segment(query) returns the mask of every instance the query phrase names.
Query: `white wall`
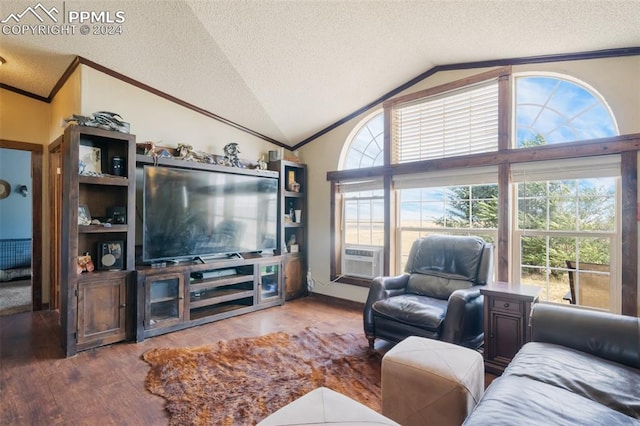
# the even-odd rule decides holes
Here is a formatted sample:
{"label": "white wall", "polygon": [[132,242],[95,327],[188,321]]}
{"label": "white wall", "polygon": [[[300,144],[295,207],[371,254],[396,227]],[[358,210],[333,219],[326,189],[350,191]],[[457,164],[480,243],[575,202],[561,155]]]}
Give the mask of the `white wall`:
{"label": "white wall", "polygon": [[[382,107],[378,105],[301,148],[301,159],[308,164],[309,184],[309,262],[316,284],[315,292],[341,298],[362,302],[366,300],[368,289],[345,284],[329,282],[330,266],[330,185],[326,178],[326,172],[338,170],[340,153],[350,132],[372,111]],[[604,96],[616,117],[620,133],[625,134],[640,133],[640,56],[514,66],[513,72],[542,71],[566,74],[587,82]],[[401,93],[411,93],[457,80],[486,71],[488,69],[476,69],[441,72],[433,75]]]}

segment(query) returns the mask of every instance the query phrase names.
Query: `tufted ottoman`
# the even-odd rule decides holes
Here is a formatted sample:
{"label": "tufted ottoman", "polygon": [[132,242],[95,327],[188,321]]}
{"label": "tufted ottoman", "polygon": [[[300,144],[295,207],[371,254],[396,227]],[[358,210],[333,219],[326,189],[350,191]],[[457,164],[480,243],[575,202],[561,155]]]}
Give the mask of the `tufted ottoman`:
{"label": "tufted ottoman", "polygon": [[405,426],[430,424],[437,425],[460,425],[471,412],[484,392],[484,368],[482,356],[477,352],[467,348],[436,340],[412,336],[402,341],[385,354],[382,361],[382,414]]}
{"label": "tufted ottoman", "polygon": [[319,387],[278,410],[260,422],[257,426],[266,426],[313,425],[317,426],[324,425],[343,425],[348,426],[369,424],[383,426],[400,426],[392,420],[386,418],[368,407],[346,396],[325,387]]}

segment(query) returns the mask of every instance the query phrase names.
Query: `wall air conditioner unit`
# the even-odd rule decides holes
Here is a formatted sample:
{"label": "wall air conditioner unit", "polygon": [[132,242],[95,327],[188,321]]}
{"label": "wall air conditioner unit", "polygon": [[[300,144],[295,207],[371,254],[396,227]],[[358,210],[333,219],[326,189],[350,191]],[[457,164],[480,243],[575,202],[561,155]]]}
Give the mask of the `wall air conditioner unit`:
{"label": "wall air conditioner unit", "polygon": [[383,247],[357,246],[352,246],[348,245],[344,247],[342,255],[342,275],[373,279],[372,278],[383,275]]}

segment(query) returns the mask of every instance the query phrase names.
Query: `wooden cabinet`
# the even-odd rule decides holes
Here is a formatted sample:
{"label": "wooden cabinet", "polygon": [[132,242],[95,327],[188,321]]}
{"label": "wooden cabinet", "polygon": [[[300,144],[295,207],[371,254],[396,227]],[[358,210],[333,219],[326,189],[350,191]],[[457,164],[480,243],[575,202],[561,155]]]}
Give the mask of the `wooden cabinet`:
{"label": "wooden cabinet", "polygon": [[127,278],[126,275],[107,281],[99,277],[78,281],[78,289],[77,304],[78,308],[77,339],[77,349],[81,350],[125,340],[127,336],[126,324],[127,294]]}
{"label": "wooden cabinet", "polygon": [[231,260],[220,259],[204,263],[186,263],[181,265],[160,267],[139,266],[137,270],[138,282],[138,310],[136,340],[141,341],[146,338],[262,309],[283,304],[282,275],[282,257],[277,256],[247,255],[244,257]]}
{"label": "wooden cabinet", "polygon": [[519,285],[497,282],[480,290],[484,297],[484,321],[485,325],[484,344],[484,353],[485,367],[487,371],[496,374],[501,374],[521,347],[530,340],[530,331],[528,325],[528,321],[531,309],[531,305],[537,301],[540,288],[535,286]]}
{"label": "wooden cabinet", "polygon": [[[55,176],[61,175],[61,185],[55,185],[52,204],[61,210],[53,213],[52,238],[54,244],[52,258],[60,259],[61,265],[58,273],[54,278],[60,291],[60,307],[63,347],[68,356],[82,350],[127,339],[133,335],[133,297],[131,280],[135,269],[134,252],[135,190],[135,136],[96,128],[71,125],[66,128],[63,135],[51,144],[50,151],[55,158],[60,158],[51,174]],[[78,256],[91,255],[95,270],[78,273]],[[101,224],[85,222],[87,213]],[[113,167],[114,158],[118,166]]]}
{"label": "wooden cabinet", "polygon": [[306,194],[307,188],[307,172],[306,165],[289,161],[282,160],[269,163],[269,169],[280,172],[280,196],[279,215],[281,222],[278,238],[279,244],[282,248],[285,282],[285,299],[290,300],[307,294],[307,288],[306,277],[308,244],[307,240],[308,230],[307,226],[308,220],[307,198]]}
{"label": "wooden cabinet", "polygon": [[304,268],[302,258],[299,256],[286,256],[284,263],[284,288],[286,301],[302,296],[306,295],[306,280],[304,280]]}
{"label": "wooden cabinet", "polygon": [[138,283],[138,287],[143,293],[139,299],[147,302],[143,304],[142,312],[144,312],[143,321],[144,328],[149,330],[171,326],[179,323],[185,320],[186,307],[185,284],[184,273],[177,272],[175,273],[162,273],[158,275],[147,276],[141,275]]}
{"label": "wooden cabinet", "polygon": [[280,262],[276,263],[272,262],[258,263],[257,289],[258,301],[259,304],[263,304],[275,301],[281,301],[283,296],[281,272],[282,266]]}

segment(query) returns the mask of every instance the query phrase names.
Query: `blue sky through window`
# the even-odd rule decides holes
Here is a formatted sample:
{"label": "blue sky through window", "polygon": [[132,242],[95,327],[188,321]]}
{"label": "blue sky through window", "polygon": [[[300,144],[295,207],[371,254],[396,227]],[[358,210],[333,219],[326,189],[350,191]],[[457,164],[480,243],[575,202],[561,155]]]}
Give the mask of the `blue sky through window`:
{"label": "blue sky through window", "polygon": [[537,76],[535,77],[521,77],[516,79],[516,146],[521,147],[525,141],[534,139],[537,134],[542,135],[548,144],[615,136],[618,134],[614,119],[603,101],[589,90],[575,83],[555,77]]}

